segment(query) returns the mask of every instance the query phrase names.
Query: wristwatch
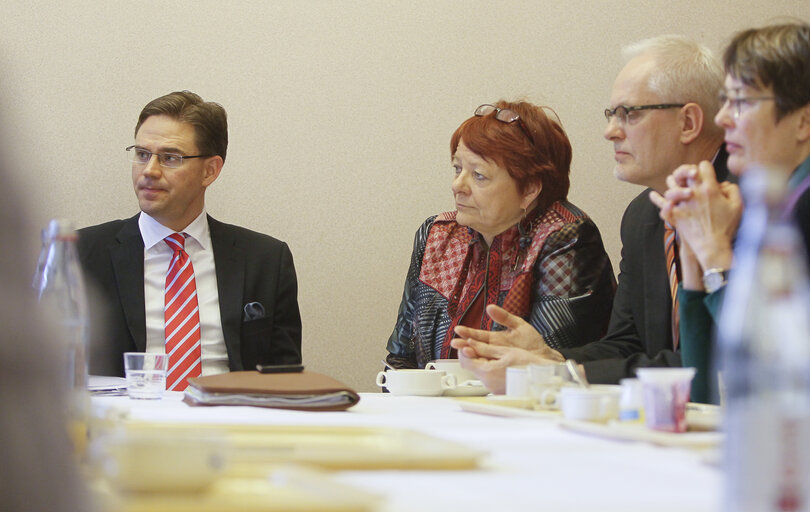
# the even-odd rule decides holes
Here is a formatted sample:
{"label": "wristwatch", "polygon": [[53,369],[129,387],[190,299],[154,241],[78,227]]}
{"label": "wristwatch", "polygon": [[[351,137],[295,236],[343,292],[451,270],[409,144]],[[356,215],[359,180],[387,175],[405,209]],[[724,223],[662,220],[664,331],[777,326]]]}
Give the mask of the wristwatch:
{"label": "wristwatch", "polygon": [[703,273],[703,282],[706,292],[710,294],[713,293],[722,287],[727,283],[728,274],[728,270],[720,268],[710,268]]}

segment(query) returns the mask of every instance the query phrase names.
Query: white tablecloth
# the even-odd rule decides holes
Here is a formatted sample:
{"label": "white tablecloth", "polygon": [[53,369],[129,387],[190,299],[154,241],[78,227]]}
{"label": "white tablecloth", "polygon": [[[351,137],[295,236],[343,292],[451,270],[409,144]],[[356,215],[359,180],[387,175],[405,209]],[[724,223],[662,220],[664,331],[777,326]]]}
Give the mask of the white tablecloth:
{"label": "white tablecloth", "polygon": [[160,401],[131,400],[126,397],[95,397],[93,407],[127,409],[131,418],[151,421],[288,425],[328,425],[407,428],[460,443],[485,452],[480,469],[459,471],[339,471],[333,475],[339,481],[384,496],[383,511],[498,511],[509,510],[538,511],[660,511],[695,512],[720,510],[721,471],[708,463],[704,452],[654,446],[646,443],[608,440],[565,430],[549,419],[486,416],[463,411],[457,401],[449,398],[406,397],[372,393],[362,394],[360,404],[345,412],[305,412],[243,407],[190,407],[181,402],[181,393],[169,393]]}

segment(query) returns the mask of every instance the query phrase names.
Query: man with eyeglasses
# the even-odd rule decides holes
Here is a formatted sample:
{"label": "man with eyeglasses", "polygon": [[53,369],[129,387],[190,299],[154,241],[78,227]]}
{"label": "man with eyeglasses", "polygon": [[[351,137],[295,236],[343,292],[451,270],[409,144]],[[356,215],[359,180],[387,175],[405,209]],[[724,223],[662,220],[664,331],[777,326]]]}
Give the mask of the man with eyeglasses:
{"label": "man with eyeglasses", "polygon": [[617,383],[621,378],[634,376],[635,368],[647,366],[681,366],[677,337],[677,303],[671,299],[677,283],[676,236],[669,232],[648,197],[651,191],[665,192],[669,174],[681,164],[714,161],[720,180],[725,179],[727,154],[722,147],[723,132],[711,121],[718,110],[717,93],[723,81],[722,68],[708,49],[680,36],[661,36],[639,42],[624,49],[627,62],[615,80],[611,96],[611,107],[604,111],[608,124],[603,135],[614,145],[614,174],[619,180],[648,187],[628,205],[622,220],[621,235],[623,247],[617,288],[608,332],[602,339],[577,348],[554,350],[547,347],[541,336],[523,321],[494,306],[486,308],[494,321],[506,327],[504,331],[485,332],[459,327],[454,345],[462,353],[463,364],[473,370],[492,389],[502,389],[504,375],[495,371],[507,357],[512,365],[575,359],[590,381],[597,383]]}
{"label": "man with eyeglasses", "polygon": [[301,359],[301,322],[297,299],[297,281],[291,253],[286,243],[263,234],[220,222],[205,213],[205,191],[218,177],[224,164],[228,141],[226,111],[217,103],[207,102],[190,91],[174,92],[151,101],[142,110],[135,128],[135,143],[125,149],[132,164],[132,181],[141,212],[129,219],[113,221],[79,230],[78,250],[85,275],[100,293],[91,310],[90,373],[104,375],[123,375],[123,352],[165,352],[170,355],[167,389],[184,390],[190,377],[255,368],[256,364],[298,364]]}

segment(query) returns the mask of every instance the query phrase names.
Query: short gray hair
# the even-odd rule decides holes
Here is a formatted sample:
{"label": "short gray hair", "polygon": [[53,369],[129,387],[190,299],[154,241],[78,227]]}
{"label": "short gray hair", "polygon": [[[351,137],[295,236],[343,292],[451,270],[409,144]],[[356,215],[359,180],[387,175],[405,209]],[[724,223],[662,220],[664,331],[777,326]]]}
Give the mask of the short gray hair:
{"label": "short gray hair", "polygon": [[642,54],[650,54],[656,62],[655,70],[651,74],[648,85],[650,89],[661,97],[662,101],[677,103],[697,103],[702,109],[708,122],[703,124],[709,127],[713,126],[712,120],[720,109],[718,94],[723,86],[724,78],[723,69],[719,61],[707,47],[681,35],[661,35],[631,44],[622,48],[622,55],[628,61]]}

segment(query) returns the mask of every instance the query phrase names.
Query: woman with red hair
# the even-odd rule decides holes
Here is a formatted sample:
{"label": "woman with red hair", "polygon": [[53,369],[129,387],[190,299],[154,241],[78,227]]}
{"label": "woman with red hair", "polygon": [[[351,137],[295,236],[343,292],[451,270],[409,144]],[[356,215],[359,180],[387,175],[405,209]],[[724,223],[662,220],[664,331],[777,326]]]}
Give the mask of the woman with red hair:
{"label": "woman with red hair", "polygon": [[454,177],[451,186],[457,209],[428,218],[416,233],[410,266],[396,325],[387,345],[389,365],[396,368],[422,368],[430,360],[458,357],[450,344],[456,324],[490,330],[503,329],[485,314],[485,305],[497,304],[530,322],[552,348],[578,346],[601,337],[607,327],[616,280],[597,227],[585,213],[566,200],[570,184],[571,145],[560,123],[547,115],[546,109],[526,102],[501,102],[482,105],[452,135],[450,146]]}

